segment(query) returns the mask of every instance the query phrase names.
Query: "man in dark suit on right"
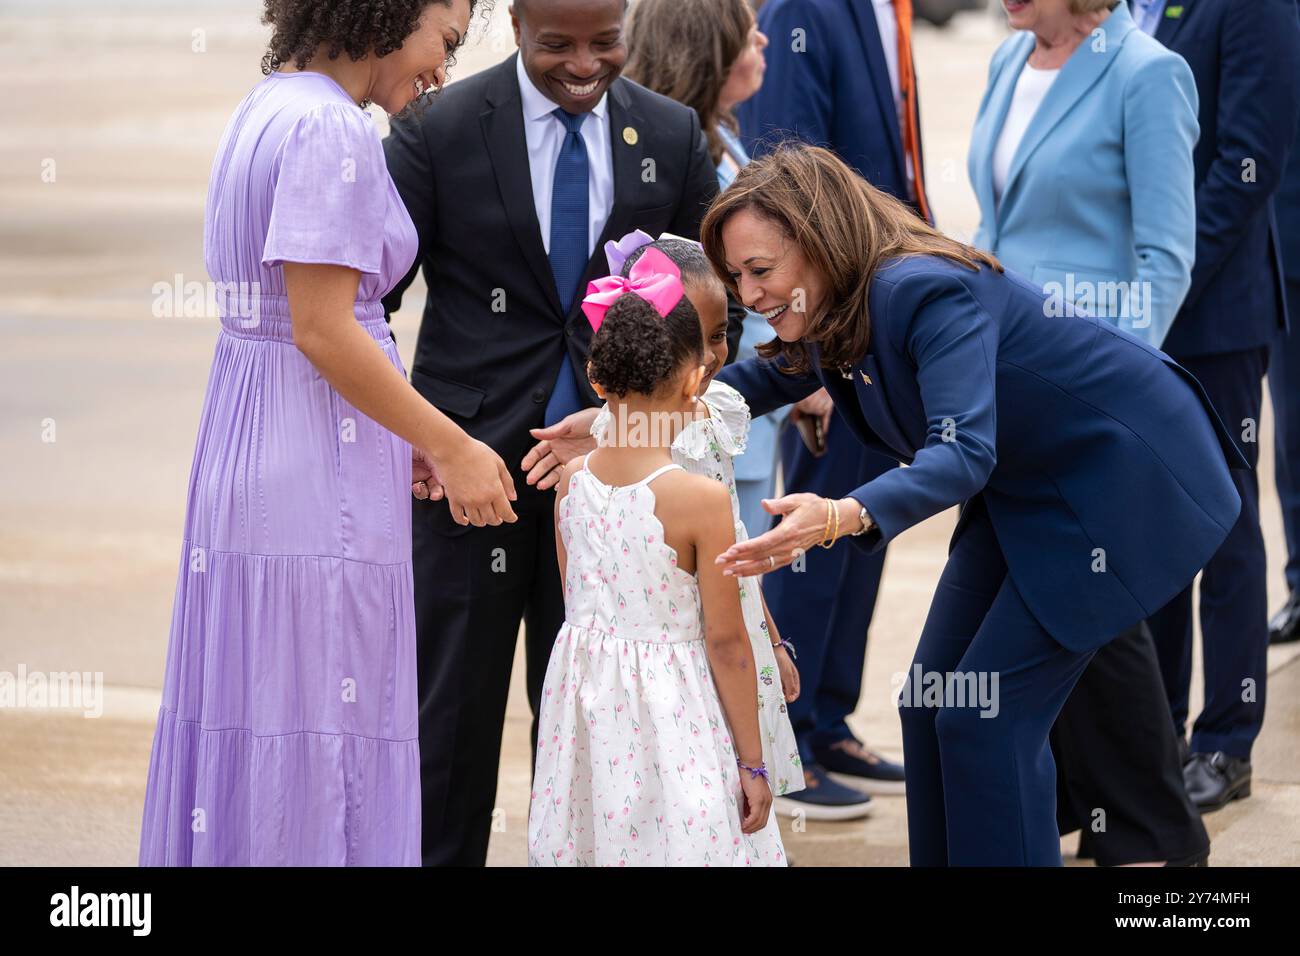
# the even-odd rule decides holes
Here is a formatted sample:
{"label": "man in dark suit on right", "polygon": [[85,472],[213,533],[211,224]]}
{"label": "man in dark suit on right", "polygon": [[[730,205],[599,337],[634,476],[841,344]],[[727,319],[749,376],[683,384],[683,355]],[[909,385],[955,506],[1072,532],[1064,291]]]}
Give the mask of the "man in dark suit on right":
{"label": "man in dark suit on right", "polygon": [[[1142,0],[1134,5],[1137,22],[1190,64],[1198,87],[1201,136],[1194,155],[1197,220],[1196,258],[1190,288],[1163,348],[1198,377],[1252,466],[1257,460],[1263,381],[1271,344],[1288,322],[1274,199],[1296,128],[1298,102],[1292,67],[1300,52],[1300,25],[1294,0]],[[1201,577],[1200,594],[1206,701],[1193,729],[1184,775],[1190,798],[1204,813],[1251,794],[1251,748],[1264,718],[1268,634],[1265,553],[1259,517],[1257,476],[1253,470],[1232,472],[1243,506],[1237,522]],[[1188,715],[1192,643],[1192,593],[1191,586],[1150,620],[1175,724],[1181,739]]]}
{"label": "man in dark suit on right", "polygon": [[[1284,571],[1289,598],[1270,622],[1270,644],[1300,642],[1300,328],[1279,334],[1273,348],[1268,374],[1270,391],[1275,417],[1275,474],[1288,555]],[[1288,166],[1275,200],[1280,232],[1288,302],[1293,306],[1300,301],[1300,138],[1299,134],[1293,144]],[[1300,89],[1300,62],[1296,62],[1293,82]]]}

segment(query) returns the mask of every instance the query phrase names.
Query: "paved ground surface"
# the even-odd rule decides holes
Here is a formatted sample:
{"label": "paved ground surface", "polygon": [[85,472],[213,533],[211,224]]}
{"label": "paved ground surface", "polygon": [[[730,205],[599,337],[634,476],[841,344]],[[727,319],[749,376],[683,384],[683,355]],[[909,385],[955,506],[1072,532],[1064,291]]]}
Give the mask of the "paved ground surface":
{"label": "paved ground surface", "polygon": [[[201,231],[206,179],[217,139],[235,103],[256,80],[263,33],[256,0],[91,2],[71,0],[0,1],[0,245],[0,672],[101,672],[107,685],[102,717],[33,709],[0,711],[0,864],[133,864],[144,783],[163,667],[189,464],[215,333],[210,317],[160,314],[154,283],[204,281]],[[967,138],[1001,26],[990,16],[968,15],[946,32],[917,28],[929,181],[943,227],[968,237],[977,216],[964,171]],[[1269,716],[1257,748],[1255,796],[1210,818],[1216,864],[1300,864],[1300,666],[1291,662],[1296,650],[1270,655]],[[905,669],[941,566],[953,516],[944,514],[907,533],[891,551],[854,726],[875,747],[899,757],[900,730],[889,696],[890,676]],[[869,821],[786,829],[791,855],[805,865],[901,865],[907,861],[903,800],[883,797]],[[527,710],[519,667],[511,697],[499,794],[501,830],[493,835],[490,863],[523,863],[528,776]],[[1266,419],[1263,468],[1272,607],[1280,603],[1282,550]],[[497,25],[461,58],[461,76],[500,58],[514,46]],[[414,289],[396,325],[409,362],[421,292]]]}

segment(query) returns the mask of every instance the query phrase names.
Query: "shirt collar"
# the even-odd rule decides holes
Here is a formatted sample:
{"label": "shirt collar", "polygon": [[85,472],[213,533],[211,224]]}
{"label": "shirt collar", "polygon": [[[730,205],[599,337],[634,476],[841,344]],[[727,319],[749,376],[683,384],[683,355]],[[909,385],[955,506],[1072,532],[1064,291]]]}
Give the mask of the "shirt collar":
{"label": "shirt collar", "polygon": [[[535,122],[549,117],[559,106],[537,88],[527,74],[523,65],[521,55],[516,56],[517,75],[521,96],[523,114],[526,121]],[[605,92],[590,112],[600,120],[604,120],[607,108],[608,91]]]}

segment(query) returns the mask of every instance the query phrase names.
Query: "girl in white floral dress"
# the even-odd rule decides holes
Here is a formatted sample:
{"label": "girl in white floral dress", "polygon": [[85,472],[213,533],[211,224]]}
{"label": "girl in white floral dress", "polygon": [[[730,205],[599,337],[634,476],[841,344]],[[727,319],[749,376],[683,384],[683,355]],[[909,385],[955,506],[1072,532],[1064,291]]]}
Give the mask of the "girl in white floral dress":
{"label": "girl in white floral dress", "polygon": [[[735,485],[733,458],[744,453],[751,419],[747,404],[736,390],[712,378],[728,361],[726,293],[698,243],[665,234],[657,242],[641,231],[607,247],[611,270],[627,275],[647,249],[661,251],[680,270],[685,294],[700,317],[706,348],[706,367],[702,385],[703,393],[689,421],[677,435],[671,446],[673,460],[691,474],[705,475],[725,485],[730,495],[737,542],[749,537],[740,515],[740,504]],[[774,794],[781,796],[805,789],[805,778],[786,704],[798,697],[798,672],[767,611],[758,578],[739,578],[742,610],[756,662],[759,716],[764,756]],[[590,430],[599,445],[607,444],[611,419],[608,405],[600,411]]]}
{"label": "girl in white floral dress", "polygon": [[[558,558],[565,583],[566,621],[557,638],[545,679],[528,832],[530,865],[786,865],[759,729],[754,658],[734,579],[723,576],[713,560],[736,539],[728,491],[716,481],[686,472],[671,461],[671,435],[656,443],[652,427],[649,440],[603,447],[567,465],[557,491]],[[704,371],[699,319],[681,291],[680,273],[666,257],[652,251],[629,283],[595,304],[590,295],[583,307],[595,327],[589,375],[613,408],[612,434],[626,436],[629,423],[691,413]]]}

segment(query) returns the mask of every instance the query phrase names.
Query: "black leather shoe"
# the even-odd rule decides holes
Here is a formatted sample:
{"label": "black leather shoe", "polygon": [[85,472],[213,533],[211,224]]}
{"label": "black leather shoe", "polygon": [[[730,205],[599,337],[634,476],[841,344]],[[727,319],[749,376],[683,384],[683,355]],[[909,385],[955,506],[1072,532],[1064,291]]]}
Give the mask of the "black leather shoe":
{"label": "black leather shoe", "polygon": [[1275,614],[1269,623],[1269,644],[1282,644],[1300,641],[1300,592],[1293,591],[1283,608]]}
{"label": "black leather shoe", "polygon": [[1200,853],[1184,859],[1168,861],[1163,865],[1166,867],[1208,867],[1209,850],[1208,849]]}
{"label": "black leather shoe", "polygon": [[1207,813],[1219,810],[1231,801],[1250,797],[1252,772],[1250,760],[1234,758],[1222,752],[1209,753],[1193,753],[1183,770],[1184,782],[1190,799],[1200,812]]}

